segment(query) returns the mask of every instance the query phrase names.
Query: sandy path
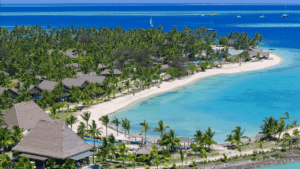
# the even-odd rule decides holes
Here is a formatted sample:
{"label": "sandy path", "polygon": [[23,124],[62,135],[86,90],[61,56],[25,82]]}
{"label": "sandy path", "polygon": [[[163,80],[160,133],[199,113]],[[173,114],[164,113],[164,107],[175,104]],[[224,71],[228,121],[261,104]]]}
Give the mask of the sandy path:
{"label": "sandy path", "polygon": [[[163,82],[160,86],[160,88],[156,87],[152,87],[149,89],[144,90],[134,95],[128,95],[106,102],[96,105],[90,107],[81,111],[81,113],[85,111],[91,111],[91,117],[89,121],[89,125],[94,119],[96,122],[98,127],[103,127],[102,131],[103,131],[102,135],[104,136],[106,135],[105,126],[101,124],[101,122],[97,120],[102,116],[113,113],[133,103],[134,102],[147,97],[164,92],[186,85],[192,82],[201,78],[207,77],[220,74],[226,74],[239,73],[241,72],[257,70],[273,66],[279,64],[282,60],[280,57],[274,54],[270,53],[269,57],[273,60],[265,60],[257,62],[252,62],[242,63],[240,67],[239,64],[240,63],[224,65],[222,68],[209,69],[204,72],[200,72],[193,75],[185,78],[179,79],[169,82]],[[77,124],[73,124],[73,131],[77,132],[77,128],[80,121],[83,121],[79,115]],[[117,132],[112,129],[108,129],[108,134],[112,134],[116,136]]]}

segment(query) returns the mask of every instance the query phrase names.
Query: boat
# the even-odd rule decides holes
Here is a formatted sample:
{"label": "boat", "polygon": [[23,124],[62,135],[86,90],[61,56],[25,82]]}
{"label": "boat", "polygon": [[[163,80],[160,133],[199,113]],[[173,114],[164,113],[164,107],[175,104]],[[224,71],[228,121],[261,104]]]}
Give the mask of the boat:
{"label": "boat", "polygon": [[215,31],[214,26],[211,18],[211,24],[212,22],[213,29],[211,28],[207,28],[206,31]]}
{"label": "boat", "polygon": [[238,14],[237,18],[241,18],[240,14],[239,16]]}
{"label": "boat", "polygon": [[198,16],[198,14],[195,14],[195,16]]}
{"label": "boat", "polygon": [[264,13],[261,17],[260,15],[259,18],[266,18],[264,15]]}
{"label": "boat", "polygon": [[204,14],[200,15],[203,16],[204,16]]}
{"label": "boat", "polygon": [[270,49],[268,50],[276,50],[272,48]]}
{"label": "boat", "polygon": [[209,15],[213,15],[213,16],[218,14],[214,13],[214,6],[213,8],[213,13]]}
{"label": "boat", "polygon": [[150,22],[150,26],[153,27],[154,25],[152,23],[152,18],[151,16]]}
{"label": "boat", "polygon": [[[280,17],[290,17],[286,14],[284,14]],[[285,12],[286,10],[286,4],[285,6]]]}
{"label": "boat", "polygon": [[263,15],[261,16],[258,17],[260,18],[267,18]]}

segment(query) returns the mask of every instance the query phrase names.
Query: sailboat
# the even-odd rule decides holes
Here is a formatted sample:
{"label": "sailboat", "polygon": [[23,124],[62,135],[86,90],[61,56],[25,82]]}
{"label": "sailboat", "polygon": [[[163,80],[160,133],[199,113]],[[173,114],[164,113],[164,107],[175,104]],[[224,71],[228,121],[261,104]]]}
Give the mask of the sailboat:
{"label": "sailboat", "polygon": [[211,24],[212,22],[213,29],[211,28],[207,28],[206,31],[215,31],[214,26],[211,18]]}
{"label": "sailboat", "polygon": [[264,13],[261,17],[260,15],[259,18],[266,18],[264,15]]}
{"label": "sailboat", "polygon": [[153,27],[154,25],[152,23],[152,18],[151,16],[150,22],[150,26]]}
{"label": "sailboat", "polygon": [[[284,14],[280,17],[290,17],[286,14]],[[285,6],[285,12],[286,10],[286,4]]]}
{"label": "sailboat", "polygon": [[[209,15],[217,15],[217,14],[213,12],[213,13]],[[214,8],[214,7],[213,6],[213,8]],[[213,10],[214,12],[214,9]]]}

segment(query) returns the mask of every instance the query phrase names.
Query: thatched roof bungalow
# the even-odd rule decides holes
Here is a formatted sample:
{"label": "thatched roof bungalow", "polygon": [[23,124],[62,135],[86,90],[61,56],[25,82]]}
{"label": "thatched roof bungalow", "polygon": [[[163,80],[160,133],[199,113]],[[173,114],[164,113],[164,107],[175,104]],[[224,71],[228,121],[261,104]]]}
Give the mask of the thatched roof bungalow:
{"label": "thatched roof bungalow", "polygon": [[17,125],[21,128],[24,128],[24,131],[32,129],[36,123],[40,120],[43,120],[54,121],[50,116],[33,101],[28,101],[26,102],[18,103],[13,105],[5,114],[4,117],[4,121],[8,124],[8,128],[11,129],[13,125]]}
{"label": "thatched roof bungalow", "polygon": [[120,76],[122,73],[123,72],[117,69],[114,69],[114,70],[113,74],[110,74],[109,71],[111,69],[106,69],[103,71],[101,71],[101,75],[106,76]]}
{"label": "thatched roof bungalow", "polygon": [[102,84],[106,77],[107,76],[100,76],[86,75],[87,74],[83,75],[77,78],[78,79],[82,80],[86,80],[90,83],[95,83]]}
{"label": "thatched roof bungalow", "polygon": [[65,160],[68,158],[75,160],[86,158],[93,154],[90,150],[94,147],[89,145],[75,133],[67,126],[63,122],[49,121],[45,120],[41,120],[36,123],[34,127],[11,151],[17,151],[24,154],[20,156],[26,156],[30,155],[29,159],[34,159],[42,161],[49,158],[53,158],[59,160]]}
{"label": "thatched roof bungalow", "polygon": [[[55,89],[53,88],[60,82],[52,81],[45,80],[41,83],[40,83],[38,87],[42,89],[42,90],[46,90],[45,89],[49,91],[50,92],[51,92]],[[70,88],[69,87],[65,85],[66,86],[64,86],[66,90],[65,93],[69,93],[68,92]]]}
{"label": "thatched roof bungalow", "polygon": [[166,64],[162,65],[160,70],[163,71],[165,71],[170,68],[170,66]]}
{"label": "thatched roof bungalow", "polygon": [[6,89],[9,93],[10,97],[14,98],[18,97],[19,94],[13,90],[8,88],[2,87],[0,87],[0,94],[1,96]]}
{"label": "thatched roof bungalow", "polygon": [[63,83],[63,84],[70,88],[73,86],[77,86],[82,90],[90,83],[86,80],[82,79],[66,78],[62,81]]}

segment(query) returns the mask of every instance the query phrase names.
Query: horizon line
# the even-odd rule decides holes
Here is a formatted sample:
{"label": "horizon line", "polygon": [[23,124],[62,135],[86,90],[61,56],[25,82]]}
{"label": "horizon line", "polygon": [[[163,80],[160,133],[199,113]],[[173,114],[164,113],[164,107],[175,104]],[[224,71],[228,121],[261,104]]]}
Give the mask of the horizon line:
{"label": "horizon line", "polygon": [[300,5],[300,3],[167,3],[169,2],[161,3],[154,3],[156,2],[148,3],[75,3],[77,2],[71,3],[53,3],[49,2],[51,3],[17,3],[0,3],[0,7],[2,5],[49,5],[47,4],[56,5],[73,5],[84,4],[88,5],[91,4],[95,5],[97,4],[101,5],[108,4],[120,4],[125,5],[125,4],[129,5],[146,4],[179,4],[177,5],[185,4],[194,5],[192,4],[206,5],[212,4],[215,5],[226,5],[228,4],[233,5],[237,4],[238,5],[272,5],[270,4],[277,5]]}

